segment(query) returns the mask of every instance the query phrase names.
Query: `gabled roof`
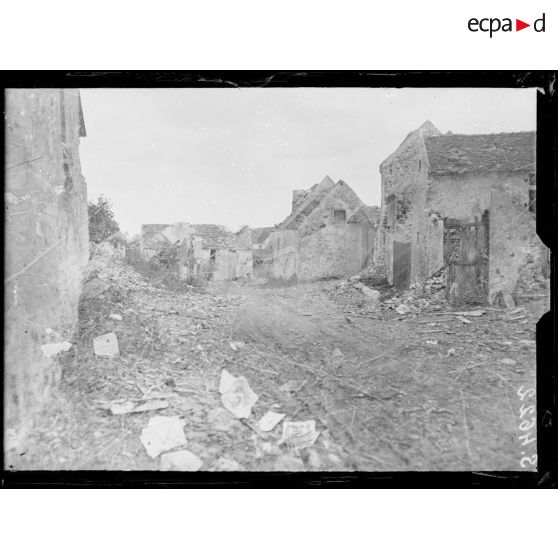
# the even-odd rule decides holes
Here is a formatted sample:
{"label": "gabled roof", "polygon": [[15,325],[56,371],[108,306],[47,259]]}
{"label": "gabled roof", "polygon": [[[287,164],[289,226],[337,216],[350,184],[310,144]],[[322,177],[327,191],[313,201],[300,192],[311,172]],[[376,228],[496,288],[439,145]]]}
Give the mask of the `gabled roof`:
{"label": "gabled roof", "polygon": [[305,219],[321,202],[334,188],[336,184],[327,174],[322,181],[309,188],[299,199],[293,208],[292,212],[283,222],[278,225],[278,228],[287,229],[292,228],[296,229]]}
{"label": "gabled roof", "polygon": [[364,223],[369,224],[374,227],[377,227],[379,223],[380,208],[376,206],[371,206],[363,204],[358,209],[348,220],[347,223]]}
{"label": "gabled roof", "polygon": [[255,244],[263,244],[270,235],[274,231],[274,227],[262,227],[258,228],[250,228],[252,243]]}
{"label": "gabled roof", "polygon": [[197,224],[178,223],[174,224],[142,224],[141,233],[144,245],[155,245],[159,243],[165,244],[171,242],[165,234],[166,231],[181,224],[184,228],[183,232],[178,231],[178,240],[189,235],[194,235],[203,239],[202,246],[205,249],[218,249],[231,248],[229,249],[243,248],[245,243],[239,237],[222,225],[208,224]]}
{"label": "gabled roof", "polygon": [[433,125],[431,121],[427,120],[418,128],[408,133],[404,140],[400,144],[395,151],[386,158],[380,165],[380,172],[384,166],[388,165],[403,152],[408,149],[413,149],[417,142],[423,141],[425,138],[435,136],[440,136],[441,132]]}
{"label": "gabled roof", "polygon": [[238,244],[238,240],[234,233],[229,230],[225,227],[221,225],[207,224],[199,224],[197,225],[191,225],[194,234],[203,239],[202,248],[216,249],[229,248],[236,248]]}
{"label": "gabled roof", "polygon": [[424,139],[429,161],[429,171],[433,174],[446,174],[470,172],[519,171],[535,168],[536,132],[516,132],[512,133],[466,135],[462,134],[449,134],[426,137]]}

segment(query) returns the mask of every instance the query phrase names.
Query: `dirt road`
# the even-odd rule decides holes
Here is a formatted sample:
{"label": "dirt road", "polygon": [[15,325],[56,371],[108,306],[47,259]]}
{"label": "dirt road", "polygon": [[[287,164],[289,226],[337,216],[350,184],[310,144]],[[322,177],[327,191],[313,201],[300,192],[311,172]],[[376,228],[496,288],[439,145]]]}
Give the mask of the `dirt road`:
{"label": "dirt road", "polygon": [[[394,310],[348,309],[335,280],[274,289],[250,284],[213,285],[209,290],[173,289],[163,284],[152,286],[121,266],[104,277],[110,289],[81,305],[80,333],[66,359],[62,388],[34,432],[33,445],[8,461],[13,468],[158,470],[159,461],[148,456],[138,436],[153,414],[179,415],[184,418],[188,449],[203,459],[203,470],[348,470],[371,471],[423,470],[511,470],[532,469],[532,461],[520,461],[536,452],[535,431],[530,425],[525,439],[525,420],[530,419],[529,402],[534,400],[535,368],[534,330],[543,307],[534,303],[515,314],[495,309],[463,321],[448,313],[399,316]],[[279,442],[281,425],[268,434],[259,432],[254,423],[270,409],[285,413],[291,421],[315,419],[319,436],[313,447],[294,454]],[[240,421],[222,407],[218,387],[222,370],[245,376],[259,398],[252,410],[252,420]],[[109,410],[110,402],[147,399],[162,396],[170,405],[164,410],[114,416]],[[120,342],[120,357],[108,360],[93,356],[92,337],[114,331]],[[108,319],[115,311],[124,317],[119,323]]]}
{"label": "dirt road", "polygon": [[[532,339],[519,339],[528,327],[502,321],[507,313],[492,311],[463,322],[450,315],[402,318],[392,311],[390,315],[369,313],[362,317],[346,313],[324,293],[324,282],[287,288],[229,287],[229,292],[242,293],[243,301],[228,317],[232,337],[245,341],[247,355],[259,354],[264,360],[261,368],[276,372],[276,376],[245,372],[242,358],[228,366],[236,372],[247,374],[258,390],[278,394],[277,387],[290,379],[305,381],[301,389],[280,402],[294,420],[317,419],[341,448],[344,467],[361,470],[410,469],[424,470],[519,469],[521,456],[519,408],[522,402],[516,392],[524,385],[524,390],[534,386],[534,349]],[[517,345],[513,350],[514,365],[502,363],[516,341]]]}

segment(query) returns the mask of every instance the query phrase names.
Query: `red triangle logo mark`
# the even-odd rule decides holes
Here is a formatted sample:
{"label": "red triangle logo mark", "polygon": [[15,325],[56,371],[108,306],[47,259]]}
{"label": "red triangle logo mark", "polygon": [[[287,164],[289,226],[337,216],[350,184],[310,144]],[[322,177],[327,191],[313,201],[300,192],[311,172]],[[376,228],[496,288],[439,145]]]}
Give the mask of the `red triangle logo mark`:
{"label": "red triangle logo mark", "polygon": [[530,24],[523,22],[522,20],[516,19],[516,31],[519,31],[528,27],[530,27]]}

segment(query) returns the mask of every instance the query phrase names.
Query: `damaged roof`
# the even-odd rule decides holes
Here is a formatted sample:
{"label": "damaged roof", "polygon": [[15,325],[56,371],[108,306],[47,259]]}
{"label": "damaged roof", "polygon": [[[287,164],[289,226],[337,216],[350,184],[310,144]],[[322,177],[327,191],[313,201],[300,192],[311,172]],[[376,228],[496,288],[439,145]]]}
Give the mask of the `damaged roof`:
{"label": "damaged roof", "polygon": [[468,135],[460,134],[433,135],[424,138],[430,167],[430,174],[446,174],[472,172],[519,171],[535,168],[536,154],[536,132],[515,132],[513,133],[487,134]]}
{"label": "damaged roof", "polygon": [[[190,235],[194,235],[202,238],[202,247],[205,249],[237,249],[250,248],[249,243],[239,235],[235,235],[232,231],[221,225],[209,224],[190,224],[182,223],[187,227],[185,236]],[[173,224],[142,224],[141,233],[144,245],[155,245],[155,243],[167,243],[171,241],[164,234],[166,230],[172,228]]]}
{"label": "damaged roof", "polygon": [[321,202],[335,187],[336,184],[327,174],[320,183],[316,184],[306,191],[300,198],[294,207],[291,213],[278,227],[284,229],[296,229],[305,219]]}
{"label": "damaged roof", "polygon": [[232,232],[222,225],[206,224],[191,225],[195,235],[203,239],[202,248],[219,249],[229,248],[233,249],[238,247],[239,239]]}
{"label": "damaged roof", "polygon": [[270,235],[274,231],[274,227],[262,227],[258,228],[250,228],[251,233],[252,243],[255,244],[263,244]]}

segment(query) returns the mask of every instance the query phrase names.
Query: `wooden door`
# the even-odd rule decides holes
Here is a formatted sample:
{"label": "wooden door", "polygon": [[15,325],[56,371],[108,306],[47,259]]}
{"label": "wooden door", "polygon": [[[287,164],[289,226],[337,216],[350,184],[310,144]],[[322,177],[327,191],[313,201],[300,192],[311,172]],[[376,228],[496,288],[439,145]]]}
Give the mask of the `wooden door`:
{"label": "wooden door", "polygon": [[411,243],[407,243],[394,241],[393,246],[393,286],[400,290],[408,289],[410,285],[411,273]]}
{"label": "wooden door", "polygon": [[448,270],[446,295],[451,304],[485,304],[488,297],[488,264],[489,260],[488,247],[488,212],[487,211],[481,220],[477,219],[473,222],[466,223],[453,220],[446,220],[444,231],[444,257]]}

